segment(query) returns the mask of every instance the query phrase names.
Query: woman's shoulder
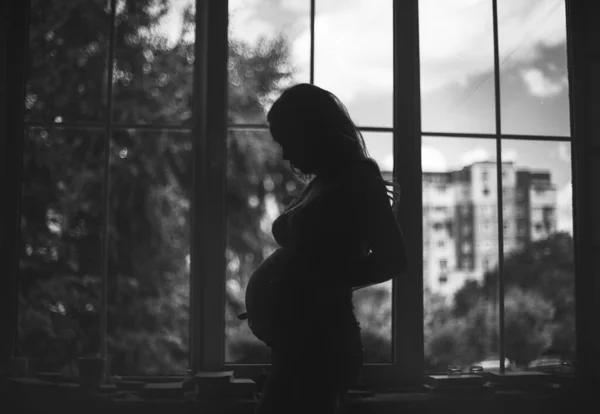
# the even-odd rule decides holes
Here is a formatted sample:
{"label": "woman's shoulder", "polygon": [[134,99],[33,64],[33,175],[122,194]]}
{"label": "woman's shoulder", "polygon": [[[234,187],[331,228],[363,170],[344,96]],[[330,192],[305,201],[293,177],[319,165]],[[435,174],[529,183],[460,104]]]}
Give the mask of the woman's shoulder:
{"label": "woman's shoulder", "polygon": [[366,158],[356,162],[352,169],[351,168],[347,182],[351,189],[356,190],[371,188],[379,183],[383,184],[383,178],[379,167],[376,161],[371,158]]}

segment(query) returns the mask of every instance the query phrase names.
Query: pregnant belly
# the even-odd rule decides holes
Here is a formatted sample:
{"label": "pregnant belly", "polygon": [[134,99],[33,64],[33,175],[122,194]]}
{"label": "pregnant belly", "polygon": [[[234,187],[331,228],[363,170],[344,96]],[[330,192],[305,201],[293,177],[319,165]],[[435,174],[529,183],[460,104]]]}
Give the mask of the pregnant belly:
{"label": "pregnant belly", "polygon": [[256,337],[270,345],[273,338],[273,331],[277,322],[276,318],[283,318],[284,306],[282,306],[284,283],[300,270],[298,257],[291,249],[280,248],[262,262],[251,276],[247,286],[245,298],[249,326]]}
{"label": "pregnant belly", "polygon": [[338,288],[328,289],[322,278],[333,275],[324,275],[307,256],[289,248],[279,248],[260,264],[250,278],[246,290],[245,300],[249,326],[256,337],[271,347],[275,333],[281,332],[304,316],[307,309],[314,308],[318,311],[335,318],[334,314],[354,316],[351,309],[352,291]]}

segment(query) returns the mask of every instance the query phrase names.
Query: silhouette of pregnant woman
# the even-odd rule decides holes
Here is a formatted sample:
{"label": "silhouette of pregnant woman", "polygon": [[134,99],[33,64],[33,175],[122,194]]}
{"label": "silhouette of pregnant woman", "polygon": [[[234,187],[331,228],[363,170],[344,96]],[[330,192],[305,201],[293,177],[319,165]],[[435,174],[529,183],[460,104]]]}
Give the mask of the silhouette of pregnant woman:
{"label": "silhouette of pregnant woman", "polygon": [[352,292],[358,288],[384,282],[402,276],[408,263],[404,239],[390,203],[399,199],[398,185],[385,181],[377,164],[368,154],[362,137],[342,103],[330,92],[309,84],[298,84],[284,91],[270,109],[267,118],[273,139],[281,146],[284,159],[288,161],[297,173],[309,178],[308,184],[300,196],[289,205],[273,224],[272,233],[280,248],[262,262],[251,277],[246,290],[246,304],[248,323],[255,336],[271,347],[271,369],[256,410],[255,414],[337,413],[349,389],[355,384],[363,363],[363,352],[359,324],[354,314]]}

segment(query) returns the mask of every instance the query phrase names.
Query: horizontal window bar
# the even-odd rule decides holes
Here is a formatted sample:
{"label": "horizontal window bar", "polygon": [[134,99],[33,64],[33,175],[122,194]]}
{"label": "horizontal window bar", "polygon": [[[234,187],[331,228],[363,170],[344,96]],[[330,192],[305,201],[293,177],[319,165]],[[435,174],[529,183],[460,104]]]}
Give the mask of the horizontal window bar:
{"label": "horizontal window bar", "polygon": [[[88,123],[62,123],[39,122],[24,122],[24,127],[54,128],[67,129],[67,128],[76,129],[99,129],[107,127],[105,123],[90,122]],[[133,129],[159,131],[157,130],[173,130],[178,131],[191,132],[191,127],[176,125],[164,125],[132,124],[113,124],[109,126],[113,130]]]}
{"label": "horizontal window bar", "polygon": [[230,124],[232,125],[228,125],[228,129],[235,130],[244,130],[248,129],[253,130],[268,130],[268,126],[265,124]]}
{"label": "horizontal window bar", "polygon": [[[544,141],[570,141],[572,137],[566,136],[550,136],[528,135],[500,134],[498,138],[505,139],[525,140]],[[421,136],[440,137],[474,138],[494,139],[498,136],[495,134],[490,134],[456,133],[434,132],[422,132]]]}
{"label": "horizontal window bar", "polygon": [[[227,129],[234,130],[242,130],[246,129],[255,130],[267,130],[268,126],[265,124],[230,124]],[[395,130],[391,127],[377,127],[363,126],[365,127],[358,126],[359,131],[372,132],[392,132]]]}

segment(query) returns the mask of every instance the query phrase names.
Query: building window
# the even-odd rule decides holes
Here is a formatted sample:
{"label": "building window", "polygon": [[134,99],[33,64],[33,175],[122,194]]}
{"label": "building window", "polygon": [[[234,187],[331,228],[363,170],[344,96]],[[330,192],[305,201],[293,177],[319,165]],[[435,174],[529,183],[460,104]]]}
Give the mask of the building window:
{"label": "building window", "polygon": [[462,252],[465,254],[467,254],[471,252],[471,244],[467,242],[464,242],[462,245]]}
{"label": "building window", "polygon": [[447,260],[448,259],[440,259],[439,263],[441,271],[442,270],[446,270],[448,265]]}
{"label": "building window", "polygon": [[443,240],[439,240],[437,244],[438,248],[442,248],[446,245],[445,244]]}

